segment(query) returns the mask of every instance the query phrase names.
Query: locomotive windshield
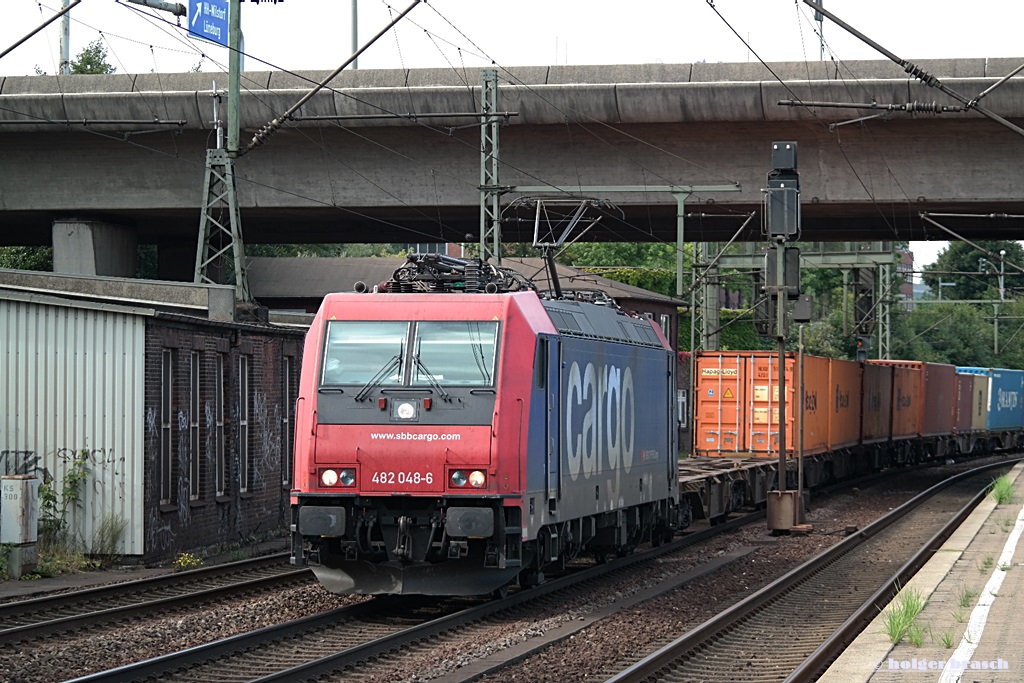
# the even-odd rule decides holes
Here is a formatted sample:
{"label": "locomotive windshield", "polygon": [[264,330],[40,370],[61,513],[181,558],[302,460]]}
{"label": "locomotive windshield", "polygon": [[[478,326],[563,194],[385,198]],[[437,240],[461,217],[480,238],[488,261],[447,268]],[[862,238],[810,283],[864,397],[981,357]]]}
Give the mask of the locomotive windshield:
{"label": "locomotive windshield", "polygon": [[[322,385],[353,384],[366,384],[395,358],[404,359],[410,324],[405,322],[335,321],[331,321],[327,329],[322,381]],[[401,374],[397,362],[393,371],[380,378],[377,383],[383,385],[401,384]]]}
{"label": "locomotive windshield", "polygon": [[453,322],[421,322],[416,324],[415,347],[419,362],[412,367],[411,384],[417,386],[428,384],[433,380],[444,385],[490,386],[493,382],[494,363],[498,322],[457,321]]}
{"label": "locomotive windshield", "polygon": [[[328,322],[321,385],[359,384],[421,386],[445,385],[474,386],[493,386],[498,330],[498,321],[432,321],[414,322],[336,321]],[[406,353],[407,348],[413,349],[413,357]]]}

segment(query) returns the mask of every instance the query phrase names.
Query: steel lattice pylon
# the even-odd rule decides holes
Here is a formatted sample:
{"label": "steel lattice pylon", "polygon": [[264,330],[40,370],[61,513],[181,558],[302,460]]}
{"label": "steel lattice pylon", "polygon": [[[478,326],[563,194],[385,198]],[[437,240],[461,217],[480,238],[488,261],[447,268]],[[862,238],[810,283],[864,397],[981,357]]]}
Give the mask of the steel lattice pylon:
{"label": "steel lattice pylon", "polygon": [[708,243],[701,242],[693,244],[693,260],[691,274],[691,351],[718,350],[720,346],[720,310],[718,305],[720,288],[717,267],[708,267],[709,259]]}
{"label": "steel lattice pylon", "polygon": [[[250,302],[245,267],[245,259],[235,181],[233,159],[225,149],[208,149],[204,184],[203,211],[200,222],[196,264],[194,281],[198,284],[234,284],[237,302]],[[226,213],[227,221],[223,220]]]}
{"label": "steel lattice pylon", "polygon": [[879,282],[878,287],[878,313],[876,317],[878,338],[878,359],[891,359],[891,305],[894,299],[895,280],[893,274],[893,267],[891,263],[880,263],[878,267]]}
{"label": "steel lattice pylon", "polygon": [[498,86],[497,71],[493,69],[486,69],[482,71],[481,92],[481,157],[480,194],[480,258],[485,261],[493,258],[493,264],[500,265],[500,208],[501,190],[499,182],[499,120],[496,115]]}

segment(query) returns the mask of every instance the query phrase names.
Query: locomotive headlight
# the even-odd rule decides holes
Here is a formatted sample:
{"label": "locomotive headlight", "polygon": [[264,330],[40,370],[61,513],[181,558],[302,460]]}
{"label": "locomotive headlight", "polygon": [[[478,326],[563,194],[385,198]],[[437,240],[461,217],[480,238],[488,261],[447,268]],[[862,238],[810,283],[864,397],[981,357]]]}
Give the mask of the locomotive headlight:
{"label": "locomotive headlight", "polygon": [[339,480],[342,486],[346,486],[346,487],[354,485],[356,480],[355,470],[351,469],[343,469],[341,471]]}
{"label": "locomotive headlight", "polygon": [[460,470],[456,470],[451,472],[450,479],[452,486],[457,487],[464,487],[467,482],[467,476],[465,471]]}
{"label": "locomotive headlight", "polygon": [[393,417],[402,420],[412,420],[416,418],[418,413],[418,408],[416,403],[409,401],[398,401],[393,403]]}
{"label": "locomotive headlight", "polygon": [[485,486],[486,482],[486,478],[485,473],[479,470],[475,470],[469,474],[468,483],[475,488],[481,488]]}
{"label": "locomotive headlight", "polygon": [[329,487],[335,486],[339,480],[339,475],[337,471],[332,469],[326,469],[322,471],[320,476],[321,482],[324,486]]}

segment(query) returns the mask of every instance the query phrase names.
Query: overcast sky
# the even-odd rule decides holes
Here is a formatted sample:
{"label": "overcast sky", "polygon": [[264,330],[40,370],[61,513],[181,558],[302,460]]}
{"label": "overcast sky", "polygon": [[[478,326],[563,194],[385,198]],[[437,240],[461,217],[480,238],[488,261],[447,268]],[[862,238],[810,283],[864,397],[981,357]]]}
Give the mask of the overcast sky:
{"label": "overcast sky", "polygon": [[[432,0],[420,4],[393,30],[379,40],[359,60],[359,68],[451,68],[476,70],[493,62],[503,67],[558,64],[599,64],[782,61],[819,60],[821,43],[813,10],[796,0],[634,0],[625,3],[608,0]],[[944,0],[825,0],[826,8],[897,55],[910,60],[962,57],[1024,57],[1020,36],[1024,21],[1024,3],[1019,0],[958,1]],[[120,0],[84,0],[71,11],[71,57],[92,41],[101,38],[118,73],[213,71],[226,69],[227,49],[191,38],[172,15]],[[352,53],[352,0],[250,0],[240,3],[247,70],[335,69]],[[33,75],[37,69],[52,74],[59,68],[59,19],[0,60],[0,75]],[[61,0],[2,0],[0,50],[6,50],[61,8]],[[882,55],[827,20],[824,25],[825,57],[840,60],[883,59]],[[379,0],[358,0],[358,35],[364,42],[412,3],[408,0],[389,5]],[[918,264],[929,263],[943,243],[913,243]]]}

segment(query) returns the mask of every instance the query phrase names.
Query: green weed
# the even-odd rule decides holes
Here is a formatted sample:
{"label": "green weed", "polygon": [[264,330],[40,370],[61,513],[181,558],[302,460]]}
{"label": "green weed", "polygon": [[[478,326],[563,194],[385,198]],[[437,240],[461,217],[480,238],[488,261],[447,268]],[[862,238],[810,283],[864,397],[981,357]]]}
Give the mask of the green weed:
{"label": "green weed", "polygon": [[965,586],[961,586],[957,592],[958,602],[959,606],[963,608],[969,607],[973,604],[974,600],[978,595],[978,591],[976,591],[969,589]]}
{"label": "green weed", "polygon": [[102,519],[99,526],[94,531],[91,547],[91,555],[96,556],[102,566],[113,566],[120,562],[121,556],[116,550],[128,525],[127,521],[123,516],[112,513],[106,513]]}
{"label": "green weed", "polygon": [[923,645],[924,639],[925,628],[915,621],[908,625],[906,632],[906,638],[914,647],[920,647]]}
{"label": "green weed", "polygon": [[955,639],[952,629],[948,629],[943,631],[940,635],[940,641],[944,649],[952,649]]}
{"label": "green weed", "polygon": [[896,599],[887,610],[884,616],[884,630],[892,643],[899,643],[906,637],[912,641],[919,638],[923,643],[923,628],[914,623],[916,618],[924,608],[925,601],[920,591],[913,589],[901,590]]}
{"label": "green weed", "polygon": [[998,504],[1007,504],[1012,502],[1013,498],[1013,483],[1007,475],[1001,475],[998,479],[994,480],[991,491],[992,495]]}

